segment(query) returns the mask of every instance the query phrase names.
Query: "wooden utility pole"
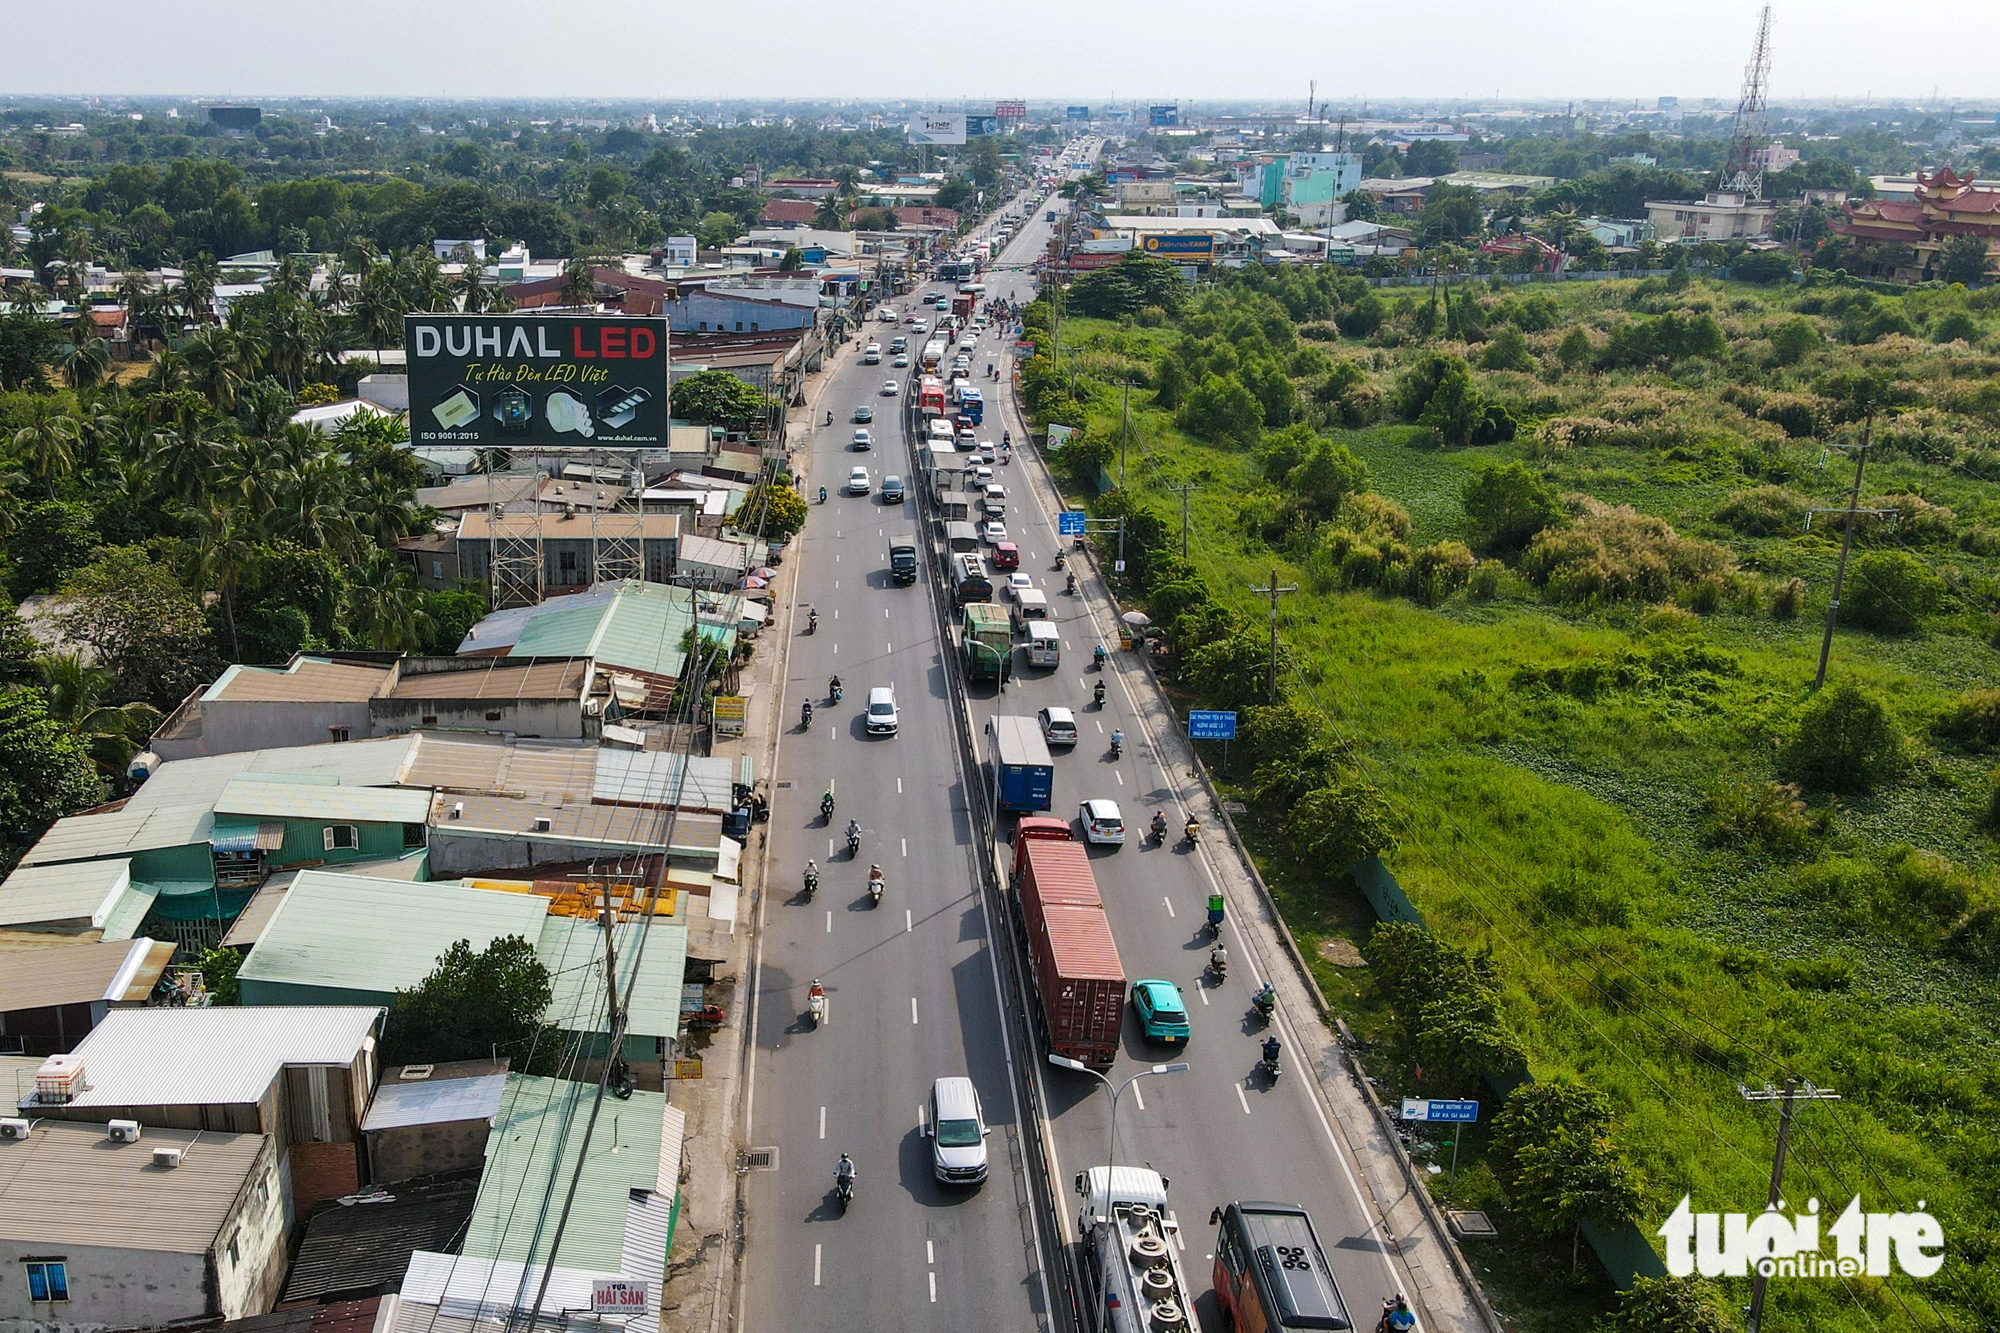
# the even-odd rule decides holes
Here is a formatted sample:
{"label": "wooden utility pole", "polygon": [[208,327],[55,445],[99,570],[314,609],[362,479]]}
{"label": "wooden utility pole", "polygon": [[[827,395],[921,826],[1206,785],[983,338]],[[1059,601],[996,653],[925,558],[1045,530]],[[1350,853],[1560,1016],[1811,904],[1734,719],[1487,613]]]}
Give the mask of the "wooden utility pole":
{"label": "wooden utility pole", "polygon": [[1269,596],[1270,604],[1270,649],[1268,683],[1269,702],[1274,705],[1278,702],[1277,681],[1278,620],[1278,595],[1285,593],[1293,593],[1299,590],[1297,585],[1278,585],[1278,570],[1273,568],[1267,585],[1262,587],[1251,585],[1254,590]]}
{"label": "wooden utility pole", "polygon": [[1126,477],[1127,448],[1129,436],[1129,397],[1130,381],[1127,377],[1122,386],[1120,465],[1119,484],[1121,488],[1125,485]]}
{"label": "wooden utility pole", "polygon": [[[1781,1201],[1782,1181],[1787,1157],[1789,1133],[1796,1101],[1839,1100],[1839,1093],[1815,1087],[1811,1082],[1787,1079],[1782,1092],[1775,1090],[1767,1083],[1761,1091],[1753,1091],[1739,1084],[1738,1093],[1748,1102],[1780,1101],[1781,1115],[1767,1200],[1767,1210],[1777,1208]],[[1760,1272],[1754,1275],[1751,1302],[1747,1314],[1746,1333],[1760,1333],[1768,1278]]]}
{"label": "wooden utility pole", "polygon": [[1814,685],[1815,691],[1824,686],[1843,585],[1850,554],[1867,451],[1870,440],[1874,410],[1871,403],[1864,424],[1863,436],[1857,454],[1856,468],[1846,511],[1842,541],[1826,621]]}

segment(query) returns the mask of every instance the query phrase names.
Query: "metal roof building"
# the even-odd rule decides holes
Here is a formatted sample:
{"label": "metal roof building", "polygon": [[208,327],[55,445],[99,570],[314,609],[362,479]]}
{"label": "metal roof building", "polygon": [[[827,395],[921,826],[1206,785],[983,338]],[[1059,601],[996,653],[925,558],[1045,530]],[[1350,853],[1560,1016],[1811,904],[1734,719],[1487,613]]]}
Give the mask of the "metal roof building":
{"label": "metal roof building", "polygon": [[[128,940],[79,943],[52,940],[51,947],[12,954],[0,972],[0,1014],[56,1006],[87,1004],[95,1006],[144,1003],[175,953],[174,943],[140,938]],[[22,1036],[22,1026],[11,1022],[6,1025],[10,1036]]]}
{"label": "metal roof building", "polygon": [[385,738],[252,750],[166,762],[127,800],[126,810],[146,809],[161,805],[201,805],[211,810],[233,779],[242,774],[278,774],[328,777],[347,787],[397,786],[418,738],[404,735]]}
{"label": "metal roof building", "polygon": [[206,804],[179,804],[135,809],[128,803],[124,809],[100,814],[77,815],[58,820],[21,859],[22,867],[133,856],[138,853],[205,843],[212,827],[212,808]]}
{"label": "metal roof building", "polygon": [[253,773],[239,775],[231,780],[213,806],[216,816],[241,816],[370,823],[422,824],[429,818],[432,796],[428,790],[339,785],[332,778]]}
{"label": "metal roof building", "polygon": [[110,857],[102,860],[23,865],[0,884],[0,927],[29,927],[72,934],[98,930],[102,939],[130,939],[152,900],[152,893],[134,892],[130,857]]}
{"label": "metal roof building", "polygon": [[[22,1140],[0,1140],[0,1239],[33,1241],[45,1247],[98,1246],[200,1253],[212,1246],[252,1169],[268,1151],[269,1139],[261,1134],[199,1133],[144,1127],[139,1143],[122,1144],[109,1140],[101,1126],[43,1120]],[[167,1171],[152,1166],[153,1147],[191,1147],[198,1136],[200,1145],[185,1153],[180,1166]]]}
{"label": "metal roof building", "polygon": [[84,1086],[68,1104],[80,1109],[258,1103],[284,1066],[348,1066],[372,1039],[382,1011],[374,1007],[281,1007],[150,1008],[115,1011],[108,1016],[73,1053],[85,1064]]}

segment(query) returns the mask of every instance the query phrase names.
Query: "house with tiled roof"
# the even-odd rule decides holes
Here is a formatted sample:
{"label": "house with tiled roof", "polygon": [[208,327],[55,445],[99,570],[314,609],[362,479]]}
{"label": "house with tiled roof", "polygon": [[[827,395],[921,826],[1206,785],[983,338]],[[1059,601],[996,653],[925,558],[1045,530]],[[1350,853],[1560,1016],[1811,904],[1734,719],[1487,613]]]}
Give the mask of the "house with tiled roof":
{"label": "house with tiled roof", "polygon": [[1843,204],[1841,219],[1830,228],[1853,243],[1866,272],[1912,283],[1935,278],[1939,253],[1946,240],[1955,235],[1976,235],[1986,242],[1990,265],[2000,260],[2000,187],[1976,185],[1972,175],[1961,176],[1948,167],[1931,174],[1919,172],[1913,196],[1853,201]]}
{"label": "house with tiled roof", "polygon": [[766,204],[760,215],[760,223],[771,226],[788,226],[803,227],[811,225],[819,207],[815,201],[808,199],[773,199]]}

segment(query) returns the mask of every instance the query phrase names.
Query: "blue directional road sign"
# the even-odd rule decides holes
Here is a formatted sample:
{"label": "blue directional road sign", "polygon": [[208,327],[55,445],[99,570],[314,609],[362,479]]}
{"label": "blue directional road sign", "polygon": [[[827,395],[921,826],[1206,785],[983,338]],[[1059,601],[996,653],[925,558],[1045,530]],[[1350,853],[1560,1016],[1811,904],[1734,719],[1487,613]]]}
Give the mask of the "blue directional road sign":
{"label": "blue directional road sign", "polygon": [[1060,511],[1058,517],[1058,534],[1064,536],[1076,536],[1085,535],[1087,531],[1087,511]]}
{"label": "blue directional road sign", "polygon": [[1470,1123],[1477,1121],[1479,1104],[1476,1100],[1434,1100],[1406,1098],[1402,1100],[1401,1119],[1407,1121],[1449,1122]]}
{"label": "blue directional road sign", "polygon": [[1189,739],[1230,740],[1236,737],[1237,712],[1233,711],[1209,710],[1191,710],[1188,717]]}

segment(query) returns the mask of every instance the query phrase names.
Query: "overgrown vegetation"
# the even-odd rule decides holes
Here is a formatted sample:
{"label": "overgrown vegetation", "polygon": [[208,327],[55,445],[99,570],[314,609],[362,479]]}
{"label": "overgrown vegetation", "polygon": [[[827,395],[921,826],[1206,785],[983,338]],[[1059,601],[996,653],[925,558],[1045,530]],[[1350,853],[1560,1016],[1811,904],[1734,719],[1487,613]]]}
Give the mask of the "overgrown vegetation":
{"label": "overgrown vegetation", "polygon": [[[1023,383],[1032,411],[1082,430],[1051,459],[1098,515],[1126,517],[1127,589],[1165,637],[1169,678],[1190,704],[1243,709],[1230,786],[1251,805],[1242,825],[1306,951],[1330,932],[1364,947],[1366,971],[1317,968],[1393,1089],[1449,1096],[1522,1063],[1534,1089],[1573,1087],[1581,1111],[1561,1136],[1473,1136],[1460,1195],[1551,1241],[1549,1260],[1567,1267],[1577,1216],[1634,1217],[1648,1234],[1683,1192],[1715,1210],[1756,1209],[1766,1186],[1772,1125],[1734,1087],[1805,1076],[1844,1094],[1794,1147],[1790,1193],[1893,1210],[1923,1198],[1954,1241],[1940,1279],[1844,1290],[1787,1286],[1787,1318],[1858,1331],[1920,1301],[1945,1328],[2000,1323],[1990,1200],[2000,1171],[1967,1125],[1999,1115],[2000,913],[1995,627],[2000,611],[1995,295],[1936,286],[1890,296],[1835,279],[1800,286],[1721,284],[1690,275],[1533,291],[1480,286],[1391,294],[1325,269],[1230,272],[1168,319],[1162,306],[1105,321],[1065,317],[1063,364],[1040,357]],[[1706,1328],[1744,1293],[1663,1282],[1590,1299],[1619,1328]],[[1857,522],[1826,689],[1811,689],[1858,444],[1869,451]],[[1341,867],[1380,851],[1425,922],[1380,926]],[[1281,601],[1280,702],[1267,704],[1260,585],[1273,570],[1303,590]],[[1570,1320],[1524,1259],[1493,1278],[1510,1314]],[[1133,387],[1127,487],[1094,494],[1118,434],[1119,384]],[[1579,1215],[1550,1210],[1558,1176],[1597,1191]],[[1194,486],[1185,560],[1173,487]]]}

